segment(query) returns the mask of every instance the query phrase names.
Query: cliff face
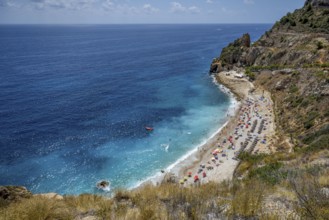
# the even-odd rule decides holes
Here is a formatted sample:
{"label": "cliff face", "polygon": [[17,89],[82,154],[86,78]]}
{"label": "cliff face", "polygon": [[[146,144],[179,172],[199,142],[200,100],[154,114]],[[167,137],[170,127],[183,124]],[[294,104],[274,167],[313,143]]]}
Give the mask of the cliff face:
{"label": "cliff face", "polygon": [[[256,85],[261,86],[270,91],[276,104],[276,112],[279,125],[285,134],[294,137],[297,145],[307,145],[320,140],[327,140],[325,146],[328,147],[329,139],[328,125],[329,123],[329,110],[328,112],[329,101],[329,0],[307,0],[304,7],[288,14],[279,21],[257,41],[250,45],[250,38],[248,34],[243,35],[243,37],[230,44],[222,50],[220,57],[214,60],[209,71],[214,74],[227,70],[236,69],[244,70],[247,76],[254,80]],[[308,137],[320,133],[318,139],[309,139]]]}

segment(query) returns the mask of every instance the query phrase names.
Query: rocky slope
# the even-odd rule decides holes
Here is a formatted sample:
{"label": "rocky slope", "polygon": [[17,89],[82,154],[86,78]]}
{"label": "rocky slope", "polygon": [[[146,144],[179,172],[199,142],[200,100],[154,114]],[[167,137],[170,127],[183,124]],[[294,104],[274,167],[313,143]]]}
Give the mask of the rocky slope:
{"label": "rocky slope", "polygon": [[220,57],[214,60],[209,71],[214,74],[233,69],[244,71],[255,84],[263,87],[271,92],[276,105],[276,118],[281,128],[281,133],[292,138],[291,144],[300,146],[309,145],[320,146],[328,148],[329,140],[329,65],[329,0],[307,0],[304,7],[286,15],[279,21],[256,42],[251,43],[249,34],[244,35],[223,49]]}
{"label": "rocky slope", "polygon": [[107,198],[95,195],[63,196],[52,194],[33,196],[23,187],[0,187],[0,219],[73,219],[77,220],[106,219],[295,219],[329,219],[329,80],[329,33],[329,0],[307,0],[304,7],[284,17],[278,22],[255,43],[251,43],[250,37],[247,33],[223,49],[220,57],[214,60],[209,71],[213,74],[219,74],[223,71],[233,69],[245,72],[254,85],[270,91],[275,104],[277,131],[284,141],[276,146],[280,151],[270,155],[254,155],[244,152],[239,157],[241,163],[236,172],[240,178],[235,178],[230,182],[224,182],[220,184],[211,183],[194,187],[179,187],[170,181],[157,187],[145,186],[133,191],[117,191],[113,198]]}

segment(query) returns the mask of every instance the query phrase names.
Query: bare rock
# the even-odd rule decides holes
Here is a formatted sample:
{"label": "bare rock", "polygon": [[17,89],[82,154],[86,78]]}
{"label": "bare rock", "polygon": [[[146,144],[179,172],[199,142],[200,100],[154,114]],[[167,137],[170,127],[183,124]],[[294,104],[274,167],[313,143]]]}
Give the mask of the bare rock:
{"label": "bare rock", "polygon": [[285,89],[285,85],[283,81],[280,81],[276,83],[275,89],[277,90],[281,90]]}
{"label": "bare rock", "polygon": [[250,47],[251,44],[250,35],[247,33],[243,35],[241,39],[241,46],[246,47]]}
{"label": "bare rock", "polygon": [[250,50],[248,54],[246,54],[246,56],[245,61],[247,65],[251,65],[255,63],[256,60],[262,52],[260,48],[258,47],[254,47],[250,48]]}
{"label": "bare rock", "polygon": [[321,191],[328,199],[329,197],[329,188],[322,188]]}
{"label": "bare rock", "polygon": [[6,201],[10,202],[17,201],[21,199],[27,198],[31,198],[33,194],[24,187],[20,186],[0,186],[0,198]]}
{"label": "bare rock", "polygon": [[320,95],[323,96],[329,96],[329,84],[325,84],[327,85],[323,85],[320,89]]}
{"label": "bare rock", "polygon": [[224,70],[222,68],[221,62],[216,62],[218,63],[212,63],[210,69],[210,73],[218,73]]}

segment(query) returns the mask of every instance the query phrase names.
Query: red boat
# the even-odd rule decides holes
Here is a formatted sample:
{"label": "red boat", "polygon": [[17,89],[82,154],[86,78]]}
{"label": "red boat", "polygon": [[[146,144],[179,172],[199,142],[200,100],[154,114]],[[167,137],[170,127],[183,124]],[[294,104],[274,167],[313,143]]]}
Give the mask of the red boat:
{"label": "red boat", "polygon": [[148,131],[153,131],[155,129],[151,127],[146,127],[144,128]]}

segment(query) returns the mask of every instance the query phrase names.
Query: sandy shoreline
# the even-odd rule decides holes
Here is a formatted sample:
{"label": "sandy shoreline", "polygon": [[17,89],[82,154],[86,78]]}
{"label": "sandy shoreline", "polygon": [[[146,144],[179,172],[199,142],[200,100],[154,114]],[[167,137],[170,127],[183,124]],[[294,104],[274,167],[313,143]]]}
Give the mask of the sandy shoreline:
{"label": "sandy shoreline", "polygon": [[[275,130],[273,109],[273,103],[270,97],[270,93],[259,88],[255,88],[253,84],[244,77],[240,78],[238,72],[233,71],[229,72],[222,72],[214,76],[220,87],[224,86],[229,92],[234,94],[232,109],[228,110],[228,120],[212,137],[169,167],[161,173],[148,179],[145,183],[151,182],[156,185],[162,182],[170,176],[174,175],[182,185],[186,186],[195,184],[204,183],[211,181],[216,182],[220,182],[232,179],[234,171],[239,162],[236,158],[240,150],[244,150],[253,153],[270,153],[274,151],[273,144],[275,141]],[[195,182],[196,175],[199,180]]]}
{"label": "sandy shoreline", "polygon": [[[212,137],[204,144],[197,149],[190,155],[167,171],[177,176],[182,185],[189,185],[201,182],[202,183],[211,181],[218,182],[232,179],[234,171],[239,162],[236,158],[239,152],[243,150],[253,153],[270,153],[274,151],[273,144],[275,141],[275,130],[273,108],[273,103],[270,97],[270,93],[259,88],[255,88],[253,84],[244,77],[240,78],[236,72],[221,72],[215,76],[218,83],[226,87],[234,94],[237,101],[234,107],[234,111],[229,113],[229,118],[226,124]],[[197,175],[199,181],[194,181]],[[162,181],[162,179],[157,179],[157,182]]]}

